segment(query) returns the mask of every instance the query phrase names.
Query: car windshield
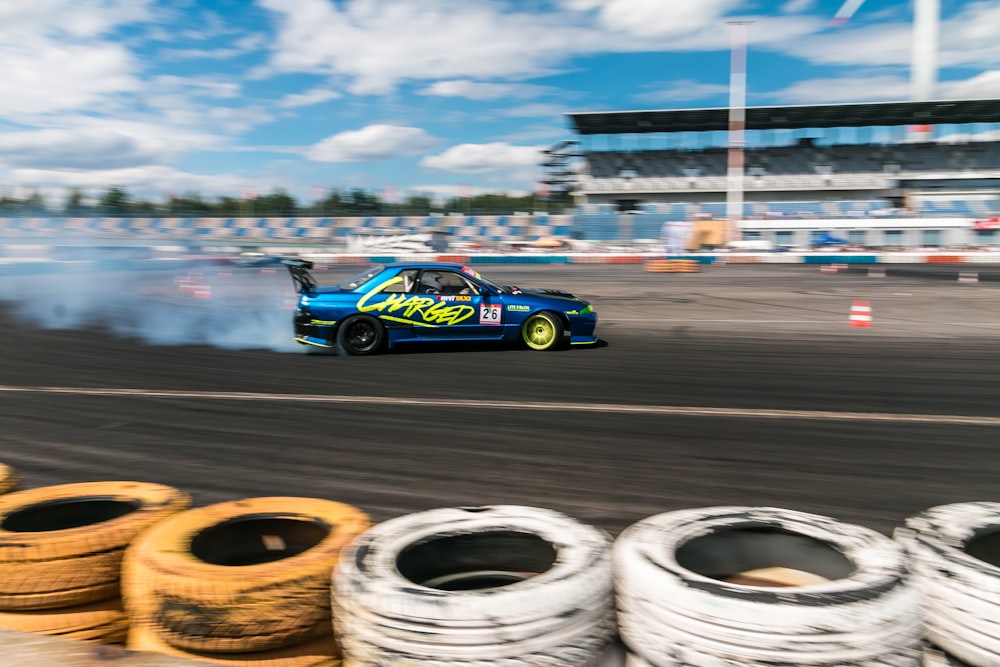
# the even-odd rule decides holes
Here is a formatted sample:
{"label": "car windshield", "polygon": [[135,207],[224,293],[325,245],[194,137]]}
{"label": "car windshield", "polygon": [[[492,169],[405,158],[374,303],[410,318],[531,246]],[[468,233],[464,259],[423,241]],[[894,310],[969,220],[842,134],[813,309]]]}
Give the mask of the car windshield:
{"label": "car windshield", "polygon": [[486,278],[479,274],[478,280],[485,285],[496,291],[500,293],[505,293],[510,291],[509,288],[500,285]]}
{"label": "car windshield", "polygon": [[350,280],[339,285],[340,289],[351,290],[356,289],[369,281],[374,277],[384,271],[385,266],[380,264],[371,267]]}

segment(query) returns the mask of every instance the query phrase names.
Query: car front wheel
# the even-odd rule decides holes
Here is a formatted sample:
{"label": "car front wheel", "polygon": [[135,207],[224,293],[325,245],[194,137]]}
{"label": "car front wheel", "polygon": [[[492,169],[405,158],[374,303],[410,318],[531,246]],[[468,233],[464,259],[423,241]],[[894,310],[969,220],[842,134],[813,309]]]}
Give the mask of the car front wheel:
{"label": "car front wheel", "polygon": [[369,316],[360,315],[350,318],[340,326],[337,337],[338,343],[350,355],[366,355],[375,353],[381,349],[385,341],[385,329],[377,319]]}
{"label": "car front wheel", "polygon": [[522,329],[522,339],[529,348],[542,351],[554,349],[560,345],[563,339],[564,329],[563,323],[554,314],[542,312],[530,316],[525,322]]}

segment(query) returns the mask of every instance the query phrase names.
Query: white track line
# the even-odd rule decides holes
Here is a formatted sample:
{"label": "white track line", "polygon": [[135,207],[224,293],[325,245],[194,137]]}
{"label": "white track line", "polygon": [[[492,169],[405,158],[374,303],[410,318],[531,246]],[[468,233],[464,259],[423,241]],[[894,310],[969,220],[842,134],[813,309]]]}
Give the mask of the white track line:
{"label": "white track line", "polygon": [[890,413],[880,412],[856,412],[656,405],[637,405],[594,403],[514,401],[438,398],[423,398],[242,392],[224,392],[107,388],[39,387],[0,385],[0,392],[17,393],[138,398],[153,398],[215,400],[353,404],[510,410],[527,411],[593,412],[627,414],[713,417],[885,422],[988,426],[1000,426],[1000,417],[962,415]]}

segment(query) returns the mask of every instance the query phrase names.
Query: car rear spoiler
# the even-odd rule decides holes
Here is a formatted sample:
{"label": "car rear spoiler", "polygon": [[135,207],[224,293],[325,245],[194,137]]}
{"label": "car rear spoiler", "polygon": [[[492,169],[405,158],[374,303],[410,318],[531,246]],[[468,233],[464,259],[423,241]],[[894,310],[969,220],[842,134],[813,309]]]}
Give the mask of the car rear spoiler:
{"label": "car rear spoiler", "polygon": [[288,270],[291,276],[297,292],[311,292],[318,284],[309,271],[313,266],[313,262],[307,260],[297,259],[283,259],[282,262]]}

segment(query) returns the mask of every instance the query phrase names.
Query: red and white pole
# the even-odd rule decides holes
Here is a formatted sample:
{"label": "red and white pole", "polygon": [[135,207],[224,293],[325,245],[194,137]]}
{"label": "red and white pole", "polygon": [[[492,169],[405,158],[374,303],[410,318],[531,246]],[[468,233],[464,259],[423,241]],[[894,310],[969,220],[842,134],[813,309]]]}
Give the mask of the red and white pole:
{"label": "red and white pole", "polygon": [[727,241],[733,241],[741,238],[739,221],[743,218],[744,173],[744,157],[746,117],[745,101],[746,93],[747,27],[752,21],[731,21],[731,49],[729,123],[728,140],[727,197]]}

